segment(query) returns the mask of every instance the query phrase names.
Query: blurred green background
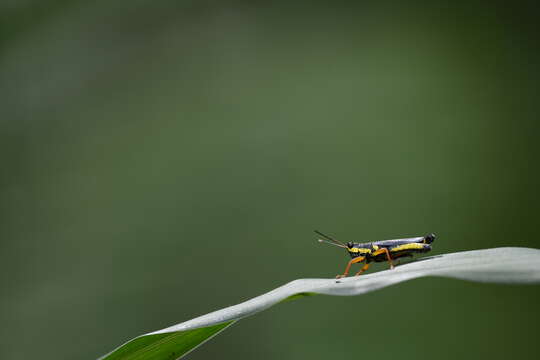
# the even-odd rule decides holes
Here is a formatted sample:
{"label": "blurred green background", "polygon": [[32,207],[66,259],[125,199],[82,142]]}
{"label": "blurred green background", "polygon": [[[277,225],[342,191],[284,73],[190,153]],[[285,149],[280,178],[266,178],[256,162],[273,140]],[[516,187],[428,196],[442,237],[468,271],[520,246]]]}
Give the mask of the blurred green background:
{"label": "blurred green background", "polygon": [[[344,251],[315,242],[314,228],[334,235],[343,241],[366,241],[437,233],[432,254],[501,246],[538,247],[539,181],[539,77],[538,14],[534,4],[433,3],[379,2],[374,4],[350,2],[93,1],[8,1],[0,2],[0,162],[0,258],[1,262],[0,359],[94,359],[129,339],[247,299],[297,278],[334,276],[342,271],[348,259]],[[189,355],[189,359],[325,359],[331,358],[428,359],[535,357],[540,325],[540,287],[477,284],[427,277],[359,297],[314,297],[280,305],[244,320]]]}

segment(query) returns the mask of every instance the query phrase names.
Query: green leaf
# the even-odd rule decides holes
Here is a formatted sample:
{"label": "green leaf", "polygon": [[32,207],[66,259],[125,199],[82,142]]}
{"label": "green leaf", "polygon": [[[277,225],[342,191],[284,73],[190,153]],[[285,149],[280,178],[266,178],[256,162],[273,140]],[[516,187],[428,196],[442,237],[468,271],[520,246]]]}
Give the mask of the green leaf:
{"label": "green leaf", "polygon": [[361,276],[342,279],[301,279],[293,281],[269,292],[242,303],[219,310],[170,327],[140,336],[126,343],[100,359],[105,360],[122,359],[155,360],[180,358],[239,319],[252,315],[281,302],[318,294],[345,296],[359,295],[401,282],[421,277],[430,276],[446,277],[479,282],[523,284],[540,283],[540,250],[527,248],[497,248],[491,249],[461,252],[430,257],[400,266],[392,270],[388,270]]}
{"label": "green leaf", "polygon": [[234,321],[230,321],[224,323],[190,330],[155,334],[151,335],[143,335],[132,340],[102,358],[102,359],[113,360],[123,359],[128,360],[156,359],[177,359],[183,356],[234,323]]}

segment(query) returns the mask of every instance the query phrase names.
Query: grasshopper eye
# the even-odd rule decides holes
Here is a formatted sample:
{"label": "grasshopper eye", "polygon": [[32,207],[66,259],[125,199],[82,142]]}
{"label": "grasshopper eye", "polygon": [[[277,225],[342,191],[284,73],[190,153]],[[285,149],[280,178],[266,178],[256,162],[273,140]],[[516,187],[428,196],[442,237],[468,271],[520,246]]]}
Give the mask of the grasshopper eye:
{"label": "grasshopper eye", "polygon": [[351,242],[347,242],[346,245],[348,248],[352,248],[354,244]]}

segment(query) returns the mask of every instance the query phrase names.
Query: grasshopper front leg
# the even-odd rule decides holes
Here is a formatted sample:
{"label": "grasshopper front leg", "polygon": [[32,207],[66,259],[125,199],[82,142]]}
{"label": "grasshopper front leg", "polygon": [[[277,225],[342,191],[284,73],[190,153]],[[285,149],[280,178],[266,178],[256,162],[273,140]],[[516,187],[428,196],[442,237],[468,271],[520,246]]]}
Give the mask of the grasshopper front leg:
{"label": "grasshopper front leg", "polygon": [[347,276],[349,272],[351,266],[356,263],[361,262],[364,260],[365,260],[365,256],[359,256],[349,261],[349,262],[343,274],[342,275],[338,275],[337,274],[336,279],[339,279]]}

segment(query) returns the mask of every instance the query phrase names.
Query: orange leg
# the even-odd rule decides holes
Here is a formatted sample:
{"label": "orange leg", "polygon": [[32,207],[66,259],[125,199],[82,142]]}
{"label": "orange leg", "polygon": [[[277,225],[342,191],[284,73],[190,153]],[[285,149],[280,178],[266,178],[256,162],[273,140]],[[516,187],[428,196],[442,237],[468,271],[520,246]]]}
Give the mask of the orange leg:
{"label": "orange leg", "polygon": [[355,276],[359,276],[360,275],[367,270],[370,266],[371,265],[366,263],[361,269]]}
{"label": "orange leg", "polygon": [[337,275],[336,278],[337,279],[345,277],[348,275],[350,268],[353,264],[363,261],[366,258],[363,256],[359,256],[349,261],[349,262],[343,274],[341,275]]}
{"label": "orange leg", "polygon": [[376,256],[381,254],[386,253],[387,259],[390,265],[390,269],[393,269],[394,267],[392,260],[392,259],[389,252],[387,248],[381,248],[373,253],[372,256]]}

